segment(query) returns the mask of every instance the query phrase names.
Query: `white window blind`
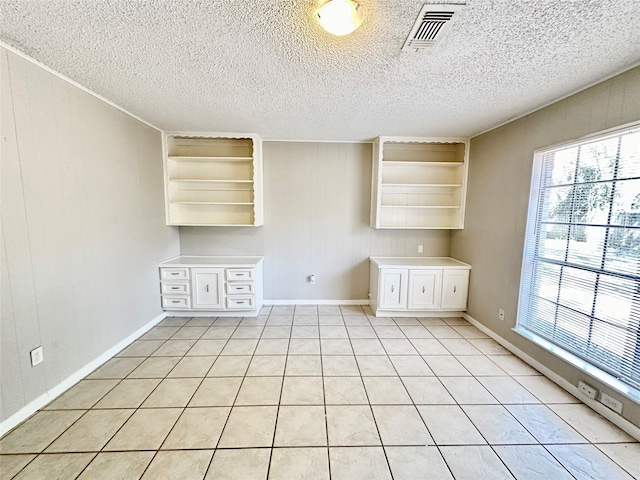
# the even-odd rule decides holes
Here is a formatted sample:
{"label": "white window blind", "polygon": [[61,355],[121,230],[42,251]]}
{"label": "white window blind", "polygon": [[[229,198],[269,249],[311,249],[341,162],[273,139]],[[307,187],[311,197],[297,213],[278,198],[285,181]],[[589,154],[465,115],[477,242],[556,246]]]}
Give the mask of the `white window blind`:
{"label": "white window blind", "polygon": [[518,313],[517,330],[531,332],[609,374],[636,390],[640,390],[640,127],[636,126],[568,145],[536,152],[534,162]]}

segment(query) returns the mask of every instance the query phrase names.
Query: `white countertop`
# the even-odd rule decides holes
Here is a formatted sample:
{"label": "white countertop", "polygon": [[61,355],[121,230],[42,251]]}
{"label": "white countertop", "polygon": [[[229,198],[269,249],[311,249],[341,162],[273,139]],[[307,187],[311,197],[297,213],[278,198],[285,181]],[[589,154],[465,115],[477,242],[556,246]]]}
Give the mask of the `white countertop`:
{"label": "white countertop", "polygon": [[254,267],[263,261],[264,257],[258,256],[179,256],[159,263],[161,267],[168,267],[183,266],[187,267],[198,266],[221,266],[244,267]]}
{"label": "white countertop", "polygon": [[369,257],[371,262],[379,268],[410,267],[441,267],[467,269],[471,269],[471,265],[449,257]]}

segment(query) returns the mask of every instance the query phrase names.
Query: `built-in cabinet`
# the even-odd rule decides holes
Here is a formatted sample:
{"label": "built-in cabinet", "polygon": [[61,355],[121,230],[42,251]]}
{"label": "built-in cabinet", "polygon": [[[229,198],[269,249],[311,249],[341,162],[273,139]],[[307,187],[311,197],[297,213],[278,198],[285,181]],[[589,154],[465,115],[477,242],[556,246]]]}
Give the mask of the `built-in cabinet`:
{"label": "built-in cabinet", "polygon": [[408,288],[407,309],[412,310],[433,310],[439,308],[441,292],[442,274],[442,270],[436,269],[408,269]]}
{"label": "built-in cabinet", "polygon": [[470,265],[448,257],[370,257],[370,305],[376,316],[427,316],[436,314],[445,315],[466,310]]}
{"label": "built-in cabinet", "polygon": [[262,271],[263,257],[218,257],[180,256],[160,264],[160,280],[162,304],[163,309],[171,312],[171,315],[193,316],[214,314],[218,316],[256,316],[263,306],[263,294]]}
{"label": "built-in cabinet", "polygon": [[396,137],[377,137],[373,146],[371,215],[370,220],[371,227],[379,229],[461,229],[464,225],[464,214],[469,147],[469,139]]}
{"label": "built-in cabinet", "polygon": [[234,226],[258,226],[263,224],[262,183],[262,150],[260,137],[256,135],[234,134],[180,134],[167,134],[164,138],[165,161],[164,165],[165,181],[166,217],[167,225]]}
{"label": "built-in cabinet", "polygon": [[224,309],[223,284],[224,269],[220,268],[213,268],[203,267],[197,268],[190,268],[193,296],[192,308],[197,309]]}

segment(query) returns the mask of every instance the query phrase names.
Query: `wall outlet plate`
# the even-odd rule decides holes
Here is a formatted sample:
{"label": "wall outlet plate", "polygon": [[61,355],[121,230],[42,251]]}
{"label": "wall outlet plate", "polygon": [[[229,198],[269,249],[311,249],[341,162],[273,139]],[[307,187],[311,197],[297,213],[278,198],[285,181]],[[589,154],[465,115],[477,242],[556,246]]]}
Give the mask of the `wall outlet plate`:
{"label": "wall outlet plate", "polygon": [[600,402],[618,414],[622,414],[623,407],[623,403],[617,400],[602,391],[600,397]]}
{"label": "wall outlet plate", "polygon": [[592,399],[595,399],[597,395],[598,391],[597,389],[581,381],[579,381],[578,386],[579,390],[583,393],[588,397]]}
{"label": "wall outlet plate", "polygon": [[42,346],[40,346],[30,351],[31,363],[32,367],[34,367],[39,364],[43,362],[44,358],[43,357],[43,350]]}

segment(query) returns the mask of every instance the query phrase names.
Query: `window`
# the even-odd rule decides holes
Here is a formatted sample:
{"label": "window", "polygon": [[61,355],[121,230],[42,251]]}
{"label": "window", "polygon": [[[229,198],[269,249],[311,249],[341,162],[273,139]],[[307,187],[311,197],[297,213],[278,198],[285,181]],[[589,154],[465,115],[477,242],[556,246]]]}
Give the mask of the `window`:
{"label": "window", "polygon": [[640,125],[631,127],[573,143],[536,152],[533,172],[516,331],[566,358],[576,358],[575,365],[593,366],[621,390],[637,399],[640,393]]}

